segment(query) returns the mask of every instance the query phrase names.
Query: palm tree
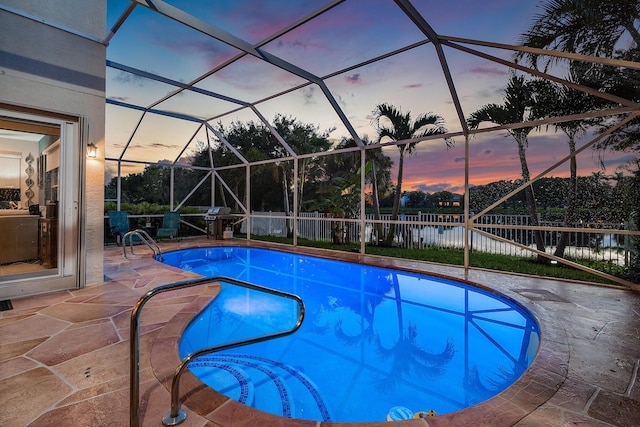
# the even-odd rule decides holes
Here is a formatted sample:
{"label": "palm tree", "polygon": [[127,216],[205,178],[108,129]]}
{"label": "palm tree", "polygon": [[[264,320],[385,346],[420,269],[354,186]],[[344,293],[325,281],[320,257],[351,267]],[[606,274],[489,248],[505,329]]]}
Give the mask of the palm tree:
{"label": "palm tree", "polygon": [[[537,117],[553,117],[583,113],[595,109],[598,102],[591,95],[542,79],[538,79],[531,82],[534,92],[533,114]],[[595,124],[595,120],[582,119],[563,122],[554,124],[555,128],[566,134],[570,157],[570,171],[569,184],[567,194],[564,227],[571,227],[575,220],[575,209],[577,194],[577,161],[575,156],[576,148],[576,137],[585,133],[589,127]],[[563,257],[565,249],[569,241],[570,232],[561,232],[554,255],[559,257]],[[580,79],[574,70],[570,70],[569,80],[576,82]]]}
{"label": "palm tree", "polygon": [[415,376],[425,379],[430,379],[442,375],[446,366],[452,359],[455,354],[455,342],[448,338],[442,351],[437,354],[424,349],[417,343],[418,332],[417,327],[414,323],[409,321],[406,330],[404,326],[402,300],[397,275],[392,273],[391,277],[396,305],[396,310],[398,330],[398,340],[391,348],[385,348],[378,333],[374,334],[376,353],[385,364],[391,359],[389,373],[376,379],[376,385],[381,390],[393,390],[403,378]]}
{"label": "palm tree", "polygon": [[[375,232],[374,234],[378,239],[382,237],[382,225],[379,221],[381,216],[380,211],[380,193],[384,194],[391,185],[391,180],[390,173],[393,162],[380,148],[365,150],[366,155],[367,171],[366,179],[371,185],[372,203],[374,216],[374,220],[377,221],[374,226]],[[374,143],[365,136],[362,140],[364,144]]]}
{"label": "palm tree", "polygon": [[[521,43],[526,46],[572,52],[595,56],[611,57],[614,53],[618,43],[624,36],[630,37],[636,46],[640,46],[640,33],[634,24],[640,17],[640,3],[636,0],[546,0],[541,5],[543,12],[538,14],[528,30],[521,38]],[[537,55],[520,53],[521,57],[527,55],[532,64],[536,65]]]}
{"label": "palm tree", "polygon": [[[545,0],[541,6],[543,10],[532,23],[528,31],[520,37],[523,45],[542,49],[546,48],[568,52],[638,62],[640,55],[640,34],[635,24],[640,18],[640,2],[636,0]],[[577,72],[583,81],[586,77],[592,83],[588,86],[637,102],[640,97],[640,72],[636,69],[571,60],[568,64],[572,72]],[[616,151],[639,151],[640,121],[635,118],[599,143],[595,148],[602,149],[610,148]],[[537,66],[537,54],[522,52],[516,54],[516,58],[526,57],[533,66]],[[608,121],[605,128],[615,125],[615,121]],[[622,44],[631,38],[632,43],[626,46]],[[549,66],[552,60],[545,63],[545,68]]]}
{"label": "palm tree", "polygon": [[359,314],[360,318],[361,329],[359,334],[347,334],[343,329],[344,327],[343,318],[338,319],[334,327],[334,332],[339,341],[350,346],[366,342],[372,342],[376,337],[376,332],[374,329],[374,324],[375,312],[378,306],[386,300],[385,295],[394,288],[394,282],[385,271],[371,270],[366,273],[371,279],[364,282],[364,290],[362,298],[341,298],[341,306],[347,309],[353,313]]}
{"label": "palm tree", "polygon": [[[635,24],[640,18],[640,2],[636,0],[545,0],[542,5],[543,10],[532,23],[528,31],[520,37],[523,45],[538,48],[545,48],[594,56],[638,62],[640,55],[640,32]],[[589,77],[602,92],[609,93],[637,102],[640,97],[640,72],[636,69],[589,62],[573,61],[568,63],[572,69],[579,68],[580,73]],[[599,143],[595,148],[602,149],[610,148],[615,151],[636,152],[640,151],[640,121],[636,119],[629,122]],[[521,52],[515,56],[519,58],[526,57],[533,66],[537,65],[538,54]],[[604,128],[615,125],[615,121],[608,121]],[[624,45],[630,39],[631,43]],[[550,59],[545,66],[550,65]]]}
{"label": "palm tree", "polygon": [[[517,76],[512,73],[505,91],[505,101],[503,105],[493,104],[486,105],[471,114],[467,121],[470,129],[477,129],[481,123],[486,121],[501,125],[519,123],[531,119],[532,89],[530,84],[521,76]],[[530,182],[530,174],[526,158],[526,149],[528,145],[528,135],[533,128],[528,127],[509,129],[509,133],[517,143],[523,181]],[[532,185],[527,185],[525,189],[525,197],[530,216],[531,226],[538,226],[537,205]],[[545,247],[540,230],[533,230],[534,241],[539,252],[545,252]],[[543,260],[539,255],[538,259]]]}
{"label": "palm tree", "polygon": [[[386,138],[396,141],[400,141],[447,133],[443,117],[435,113],[424,113],[420,115],[413,122],[410,112],[404,113],[399,109],[387,103],[383,103],[376,106],[373,112],[375,125],[377,129],[379,142]],[[409,142],[397,144],[399,152],[399,159],[396,189],[393,204],[390,228],[384,243],[387,247],[392,245],[395,232],[395,222],[398,217],[402,187],[404,159],[406,154],[412,154],[418,142]],[[445,142],[448,148],[453,145],[453,140],[446,138]],[[382,123],[385,119],[390,122],[390,127]]]}
{"label": "palm tree", "polygon": [[[523,45],[539,48],[544,48],[637,62],[640,55],[640,33],[635,23],[640,19],[640,2],[636,0],[546,0],[542,5],[543,11],[531,25],[528,31],[522,35],[521,41]],[[640,73],[635,69],[591,63],[585,68],[591,74],[600,73],[600,88],[603,92],[612,93],[637,102],[640,97],[639,85]],[[640,122],[637,118],[627,123],[598,143],[595,148],[601,150],[610,149],[617,151],[639,153],[640,149]],[[536,66],[538,55],[529,53],[518,53],[518,57],[527,57],[532,65]],[[637,156],[627,164],[632,166],[640,164]],[[616,125],[616,121],[609,121],[603,128]],[[627,46],[622,45],[628,38],[633,42]],[[640,219],[635,217],[636,227],[640,226]],[[574,60],[569,67],[574,68],[578,62]],[[640,194],[640,187],[636,187],[633,191]],[[550,65],[550,59],[545,66]]]}

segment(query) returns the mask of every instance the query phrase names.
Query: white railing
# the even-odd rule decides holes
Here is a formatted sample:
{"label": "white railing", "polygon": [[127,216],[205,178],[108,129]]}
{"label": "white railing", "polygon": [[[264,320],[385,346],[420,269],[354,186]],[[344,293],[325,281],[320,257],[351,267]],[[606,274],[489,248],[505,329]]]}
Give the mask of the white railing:
{"label": "white railing", "polygon": [[[571,234],[563,257],[583,260],[602,261],[620,266],[629,265],[630,235],[624,232],[628,229],[626,223],[580,223],[572,230],[564,229],[563,223],[540,220],[546,253],[553,254],[563,230]],[[403,248],[420,249],[431,247],[464,249],[464,216],[459,214],[417,213],[400,215],[395,225],[393,245]],[[469,245],[471,251],[527,257],[535,257],[534,253],[520,246],[535,248],[533,236],[528,215],[482,215],[474,224],[474,228],[497,237],[493,238],[473,230],[469,232]],[[357,244],[360,240],[361,222],[336,218],[318,212],[300,213],[297,223],[297,234],[299,238],[321,241]],[[288,230],[293,230],[293,217],[280,212],[251,212],[251,235],[287,237]],[[381,215],[380,220],[374,222],[373,215],[367,215],[364,232],[366,244],[375,244],[386,236],[392,215]],[[375,236],[376,223],[382,230],[383,236]],[[242,223],[241,233],[246,233],[246,224]]]}

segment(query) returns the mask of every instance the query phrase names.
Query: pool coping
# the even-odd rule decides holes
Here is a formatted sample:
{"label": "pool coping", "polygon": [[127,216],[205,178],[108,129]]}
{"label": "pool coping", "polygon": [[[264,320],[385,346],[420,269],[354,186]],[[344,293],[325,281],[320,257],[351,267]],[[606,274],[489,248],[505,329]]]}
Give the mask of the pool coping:
{"label": "pool coping", "polygon": [[[311,250],[297,251],[275,248],[282,251],[333,259],[407,271],[424,273],[465,283],[513,300],[533,314],[540,327],[540,344],[534,360],[517,381],[501,393],[483,402],[465,409],[433,417],[395,422],[400,426],[428,426],[469,425],[512,426],[549,400],[567,379],[569,360],[569,346],[566,332],[557,320],[538,305],[521,302],[518,294],[456,277],[428,270],[429,264],[411,267],[380,265],[374,257],[351,254],[324,253]],[[187,370],[183,375],[180,385],[183,409],[192,411],[213,422],[222,426],[266,425],[287,427],[330,426],[368,427],[388,425],[386,421],[376,422],[326,422],[290,419],[271,414],[246,406],[219,393],[203,383]],[[178,350],[180,336],[189,323],[217,294],[218,285],[208,285],[209,290],[182,310],[167,323],[154,342],[151,351],[151,366],[156,377],[163,387],[170,391],[174,371],[181,361]],[[233,246],[265,247],[260,245],[237,244]],[[203,245],[204,246],[219,246],[219,244]]]}

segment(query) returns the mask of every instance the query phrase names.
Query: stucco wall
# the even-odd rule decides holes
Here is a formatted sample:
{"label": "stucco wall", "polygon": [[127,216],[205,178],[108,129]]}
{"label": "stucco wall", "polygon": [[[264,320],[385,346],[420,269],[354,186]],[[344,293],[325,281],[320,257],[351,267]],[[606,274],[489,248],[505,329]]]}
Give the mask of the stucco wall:
{"label": "stucco wall", "polygon": [[89,124],[89,140],[95,142],[98,147],[98,159],[86,159],[86,192],[80,214],[83,226],[80,232],[86,236],[84,249],[80,256],[85,258],[85,274],[83,282],[88,285],[103,282],[103,226],[105,95],[105,75],[106,47],[92,38],[104,38],[106,25],[106,2],[102,0],[84,0],[80,2],[72,0],[43,1],[39,0],[0,0],[0,6],[17,10],[42,19],[43,23],[0,8],[0,102],[86,118]]}

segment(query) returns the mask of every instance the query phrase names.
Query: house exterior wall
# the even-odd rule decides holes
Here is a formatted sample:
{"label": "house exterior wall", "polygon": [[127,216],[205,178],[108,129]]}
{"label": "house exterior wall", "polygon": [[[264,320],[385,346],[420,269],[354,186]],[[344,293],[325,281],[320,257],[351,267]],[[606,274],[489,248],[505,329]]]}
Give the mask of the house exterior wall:
{"label": "house exterior wall", "polygon": [[[98,158],[85,160],[85,191],[82,197],[80,232],[84,237],[84,244],[80,254],[83,274],[79,277],[81,284],[88,285],[103,282],[104,196],[104,162],[106,46],[100,42],[106,32],[106,0],[59,0],[53,1],[31,0],[0,0],[0,103],[84,118],[88,121],[88,141],[98,145]],[[78,159],[64,159],[69,162]]]}

